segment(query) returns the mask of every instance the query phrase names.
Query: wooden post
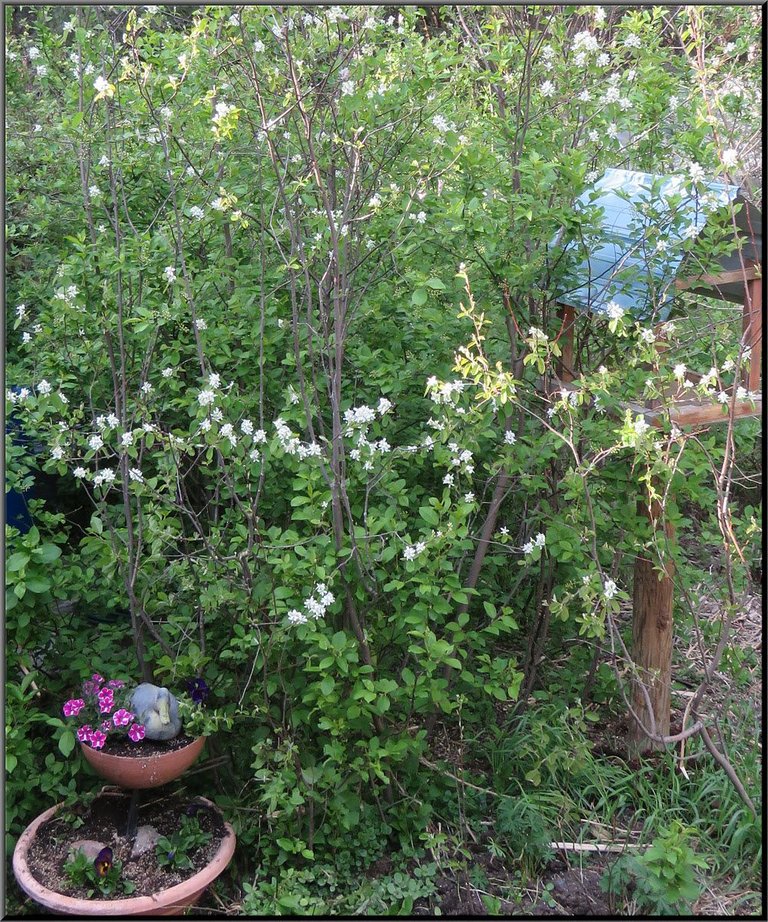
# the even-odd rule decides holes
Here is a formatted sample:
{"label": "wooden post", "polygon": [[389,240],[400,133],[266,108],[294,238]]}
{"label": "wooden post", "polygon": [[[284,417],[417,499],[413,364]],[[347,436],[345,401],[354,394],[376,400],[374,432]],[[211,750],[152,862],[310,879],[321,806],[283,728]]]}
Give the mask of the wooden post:
{"label": "wooden post", "polygon": [[575,310],[573,306],[564,304],[558,304],[558,317],[562,320],[561,347],[561,356],[558,362],[558,376],[561,382],[568,383],[574,379],[574,346]]}
{"label": "wooden post", "polygon": [[744,307],[743,326],[745,344],[751,348],[747,388],[752,392],[757,392],[760,388],[762,349],[762,278],[753,278],[746,283],[747,290]]}
{"label": "wooden post", "polygon": [[[632,707],[648,730],[653,726],[640,682],[646,687],[652,710],[656,734],[669,735],[673,627],[673,585],[674,564],[667,560],[662,576],[653,568],[658,565],[652,560],[638,556],[634,567],[632,656],[638,673],[633,681]],[[628,746],[630,758],[653,749],[663,749],[664,745],[648,738],[635,719],[630,714]],[[642,513],[649,516],[652,528],[660,529],[661,506],[654,500],[649,511],[646,501],[641,500],[639,506]],[[667,521],[663,527],[667,540],[674,539],[674,527]]]}

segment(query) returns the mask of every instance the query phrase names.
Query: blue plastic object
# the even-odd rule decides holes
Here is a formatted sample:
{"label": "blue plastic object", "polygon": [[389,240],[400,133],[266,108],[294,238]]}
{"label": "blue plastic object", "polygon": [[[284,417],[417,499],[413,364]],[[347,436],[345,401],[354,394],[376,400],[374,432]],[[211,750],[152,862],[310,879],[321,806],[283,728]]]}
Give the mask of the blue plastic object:
{"label": "blue plastic object", "polygon": [[[736,201],[740,191],[738,186],[711,181],[693,184],[687,176],[661,176],[628,170],[608,169],[592,188],[583,193],[576,202],[576,208],[597,207],[601,209],[600,232],[587,258],[571,269],[565,288],[557,296],[558,303],[570,305],[579,310],[604,314],[609,303],[614,302],[638,319],[653,315],[657,320],[666,320],[676,293],[673,282],[680,272],[685,252],[682,242],[696,236],[706,224],[710,213]],[[759,254],[760,241],[754,241],[753,246]],[[569,243],[564,250],[575,249],[576,243]],[[759,222],[756,229],[762,235]]]}
{"label": "blue plastic object", "polygon": [[[5,523],[18,529],[23,533],[27,533],[32,525],[32,520],[28,505],[28,500],[35,498],[34,486],[27,491],[21,492],[14,490],[6,489],[5,500]],[[9,415],[5,425],[5,437],[12,440],[16,444],[29,448],[28,440],[24,436],[21,426],[18,420]],[[22,389],[18,386],[13,386],[9,389],[17,393]]]}

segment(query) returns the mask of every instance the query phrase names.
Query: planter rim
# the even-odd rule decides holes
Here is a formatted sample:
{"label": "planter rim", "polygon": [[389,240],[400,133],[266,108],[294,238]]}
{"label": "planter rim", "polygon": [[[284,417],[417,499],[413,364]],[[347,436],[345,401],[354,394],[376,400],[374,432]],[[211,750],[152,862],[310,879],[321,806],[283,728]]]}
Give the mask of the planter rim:
{"label": "planter rim", "polygon": [[[40,827],[57,813],[65,804],[61,803],[50,808],[37,817],[24,831],[17,842],[13,856],[13,868],[18,884],[25,893],[41,905],[57,912],[79,916],[104,916],[147,915],[175,906],[186,909],[190,904],[190,897],[196,896],[218,877],[227,867],[235,851],[236,839],[233,827],[224,820],[225,834],[215,855],[207,865],[187,880],[149,896],[131,897],[113,900],[94,900],[71,897],[49,889],[33,877],[27,862],[28,851]],[[221,816],[221,811],[207,797],[198,798]],[[102,796],[124,796],[115,792],[102,792]]]}
{"label": "planter rim", "polygon": [[84,742],[80,744],[83,757],[93,770],[102,777],[127,789],[137,788],[144,789],[153,788],[169,782],[181,776],[199,756],[203,749],[207,737],[201,735],[178,749],[138,752],[128,755],[119,755],[95,749]]}
{"label": "planter rim", "polygon": [[180,748],[166,751],[162,750],[134,755],[119,755],[111,753],[102,749],[95,749],[84,741],[79,743],[81,749],[87,749],[103,757],[123,763],[132,763],[136,760],[142,758],[148,760],[162,759],[172,755],[185,752],[194,746],[198,745],[200,740],[206,741],[207,737],[203,736],[199,736],[190,740],[190,742]]}

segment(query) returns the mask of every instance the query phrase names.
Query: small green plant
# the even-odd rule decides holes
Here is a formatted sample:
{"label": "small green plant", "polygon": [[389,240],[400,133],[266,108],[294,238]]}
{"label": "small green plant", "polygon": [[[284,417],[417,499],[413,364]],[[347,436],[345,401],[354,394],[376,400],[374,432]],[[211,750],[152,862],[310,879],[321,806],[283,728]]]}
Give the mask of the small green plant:
{"label": "small green plant", "polygon": [[202,829],[196,816],[186,816],[181,817],[181,825],[169,838],[164,836],[159,838],[155,848],[158,865],[172,869],[189,869],[193,867],[191,854],[211,840],[211,833]]}
{"label": "small green plant", "polygon": [[690,912],[691,907],[701,891],[695,872],[696,868],[707,869],[707,862],[696,854],[688,843],[692,830],[676,821],[661,831],[644,854],[637,856],[624,856],[604,874],[601,880],[601,889],[612,897],[625,893],[634,883],[634,898],[640,911],[645,911],[655,914],[678,914]]}
{"label": "small green plant", "polygon": [[93,861],[82,851],[78,851],[65,865],[65,872],[72,883],[76,886],[86,889],[88,897],[92,898],[97,892],[102,896],[109,896],[115,893],[129,895],[135,891],[135,884],[131,880],[122,878],[122,861],[113,861],[113,853],[111,848],[105,846]]}

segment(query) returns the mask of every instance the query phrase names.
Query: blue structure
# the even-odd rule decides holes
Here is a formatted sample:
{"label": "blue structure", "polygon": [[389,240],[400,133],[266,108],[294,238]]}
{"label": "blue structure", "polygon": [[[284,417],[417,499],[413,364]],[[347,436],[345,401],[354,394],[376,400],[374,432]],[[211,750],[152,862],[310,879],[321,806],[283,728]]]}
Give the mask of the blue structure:
{"label": "blue structure", "polygon": [[[676,293],[674,282],[679,274],[695,276],[702,274],[690,247],[684,247],[685,241],[697,237],[712,214],[728,205],[741,204],[736,219],[744,263],[761,262],[762,220],[760,213],[743,198],[738,186],[711,181],[693,183],[688,176],[662,176],[628,170],[608,169],[600,180],[577,199],[576,208],[598,207],[601,211],[597,233],[587,241],[589,256],[569,268],[566,286],[556,297],[559,304],[603,315],[611,301],[639,319],[665,320],[669,315]],[[717,285],[717,297],[740,303],[744,301],[744,285],[740,280]],[[718,272],[740,269],[739,253],[719,259]],[[566,253],[576,251],[577,243],[571,242],[564,247]]]}

